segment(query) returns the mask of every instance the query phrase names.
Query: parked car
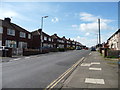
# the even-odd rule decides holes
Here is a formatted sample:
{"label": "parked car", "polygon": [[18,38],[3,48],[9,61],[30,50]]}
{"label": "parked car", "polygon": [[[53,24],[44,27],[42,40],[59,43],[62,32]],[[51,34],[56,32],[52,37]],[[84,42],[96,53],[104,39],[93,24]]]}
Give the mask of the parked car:
{"label": "parked car", "polygon": [[81,48],[79,47],[77,47],[76,50],[81,50]]}
{"label": "parked car", "polygon": [[91,51],[96,51],[96,49],[97,48],[93,47],[92,46]]}

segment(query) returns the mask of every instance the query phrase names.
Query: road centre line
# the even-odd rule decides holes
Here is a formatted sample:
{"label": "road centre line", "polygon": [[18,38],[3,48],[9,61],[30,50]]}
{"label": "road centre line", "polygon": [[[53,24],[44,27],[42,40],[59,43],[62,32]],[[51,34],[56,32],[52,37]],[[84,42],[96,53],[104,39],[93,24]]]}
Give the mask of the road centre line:
{"label": "road centre line", "polygon": [[71,72],[74,68],[78,66],[78,64],[84,60],[84,57],[82,57],[79,61],[72,65],[74,66],[71,67],[61,75],[55,80],[46,87],[45,90],[49,90],[56,86],[65,76]]}

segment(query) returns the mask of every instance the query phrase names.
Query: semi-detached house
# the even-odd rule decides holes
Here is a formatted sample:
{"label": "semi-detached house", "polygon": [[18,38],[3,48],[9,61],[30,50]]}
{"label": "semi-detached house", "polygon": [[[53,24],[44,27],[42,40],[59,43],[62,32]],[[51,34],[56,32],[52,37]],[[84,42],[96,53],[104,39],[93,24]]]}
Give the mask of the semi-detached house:
{"label": "semi-detached house", "polygon": [[111,49],[116,50],[120,50],[120,29],[116,31],[107,41],[108,47]]}
{"label": "semi-detached house", "polygon": [[4,20],[0,20],[1,23],[2,21],[2,24],[0,26],[0,46],[4,46],[8,47],[13,48],[13,54],[17,54],[20,53],[18,54],[22,53],[22,49],[25,48],[31,48],[31,39],[32,41],[31,37],[31,33],[26,30],[15,24],[11,23],[11,19],[9,18],[5,18]]}

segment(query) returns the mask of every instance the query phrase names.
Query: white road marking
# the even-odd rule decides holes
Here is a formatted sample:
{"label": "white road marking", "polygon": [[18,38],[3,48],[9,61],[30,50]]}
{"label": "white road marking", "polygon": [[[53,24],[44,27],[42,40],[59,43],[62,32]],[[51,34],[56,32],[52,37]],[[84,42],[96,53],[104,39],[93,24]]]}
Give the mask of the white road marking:
{"label": "white road marking", "polygon": [[31,58],[29,57],[25,57],[25,59]]}
{"label": "white road marking", "polygon": [[88,54],[91,55],[91,53]]}
{"label": "white road marking", "polygon": [[19,60],[20,59],[22,58],[18,58],[16,59],[12,59],[15,61]]}
{"label": "white road marking", "polygon": [[105,84],[104,79],[98,79],[90,78],[86,78],[85,81],[85,83],[98,84]]}
{"label": "white road marking", "polygon": [[103,69],[99,68],[89,68],[89,70],[99,70],[99,71]]}
{"label": "white road marking", "polygon": [[90,66],[92,64],[88,63],[82,63],[81,66]]}
{"label": "white road marking", "polygon": [[100,64],[100,62],[91,62],[91,66],[93,64]]}

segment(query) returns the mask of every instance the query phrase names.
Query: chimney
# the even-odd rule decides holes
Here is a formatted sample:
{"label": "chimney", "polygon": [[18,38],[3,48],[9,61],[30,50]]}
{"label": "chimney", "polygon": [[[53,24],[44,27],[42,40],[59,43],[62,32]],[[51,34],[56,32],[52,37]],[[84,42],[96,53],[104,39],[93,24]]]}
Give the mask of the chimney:
{"label": "chimney", "polygon": [[10,18],[6,18],[3,20],[10,23],[11,21],[11,19]]}
{"label": "chimney", "polygon": [[42,29],[38,29],[39,32],[42,32]]}
{"label": "chimney", "polygon": [[56,36],[57,36],[57,34],[53,34]]}
{"label": "chimney", "polygon": [[69,39],[70,41],[70,38]]}
{"label": "chimney", "polygon": [[62,37],[65,38],[65,36]]}

